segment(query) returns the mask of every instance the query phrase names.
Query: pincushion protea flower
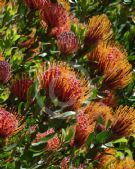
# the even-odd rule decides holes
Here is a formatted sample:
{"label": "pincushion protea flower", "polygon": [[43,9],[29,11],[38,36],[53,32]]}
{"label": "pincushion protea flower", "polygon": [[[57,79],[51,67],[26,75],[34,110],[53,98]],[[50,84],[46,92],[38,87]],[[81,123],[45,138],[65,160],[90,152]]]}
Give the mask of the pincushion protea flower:
{"label": "pincushion protea flower", "polygon": [[20,118],[19,120],[20,117],[15,114],[15,112],[9,112],[2,108],[0,108],[0,137],[3,137],[4,138],[12,136],[14,134],[15,134],[21,130],[23,130],[21,129],[25,126],[24,125],[20,125],[19,127],[20,120],[19,122]]}
{"label": "pincushion protea flower", "polygon": [[11,69],[9,63],[6,61],[0,61],[0,83],[3,84],[7,83],[11,76]]}
{"label": "pincushion protea flower", "polygon": [[57,36],[66,31],[69,31],[70,29],[70,20],[67,12],[63,7],[61,4],[53,3],[47,8],[45,9],[47,10],[42,10],[40,11],[41,19],[42,21],[40,22],[45,23],[42,25],[47,25],[48,29],[48,33],[53,36]]}
{"label": "pincushion protea flower", "polygon": [[45,89],[46,90],[47,98],[52,100],[56,98],[57,98],[61,107],[66,106],[70,109],[73,110],[77,110],[83,103],[88,97],[89,92],[89,88],[87,80],[86,81],[84,77],[79,78],[79,75],[72,70],[65,62],[60,62],[56,64],[52,63],[49,67],[50,68],[46,69],[46,66],[41,66],[41,68],[37,74],[38,78],[41,88]]}
{"label": "pincushion protea flower", "polygon": [[111,108],[108,106],[107,106],[100,102],[92,102],[86,107],[85,111],[86,112],[84,113],[88,115],[90,120],[95,121],[97,120],[99,116],[102,118],[104,124],[106,124],[106,122],[110,119],[112,119],[113,114],[112,109],[113,108]]}
{"label": "pincushion protea flower", "polygon": [[97,167],[95,168],[99,169],[103,168],[112,169],[134,169],[135,167],[135,161],[132,159],[128,157],[123,158],[125,159],[120,160],[116,158],[116,155],[117,151],[111,148],[108,148],[110,149],[106,149],[103,153],[101,153],[96,157],[96,161],[97,159],[99,163]]}
{"label": "pincushion protea flower", "polygon": [[135,127],[135,110],[134,108],[130,108],[127,106],[121,106],[115,111],[114,116],[114,121],[113,119],[111,128],[112,134],[112,139],[118,139],[122,137],[127,137],[131,135],[134,131]]}
{"label": "pincushion protea flower", "polygon": [[117,169],[135,169],[135,161],[129,157],[126,157],[126,158],[118,162],[115,168],[117,167]]}
{"label": "pincushion protea flower", "polygon": [[[58,136],[54,136],[54,137],[49,140],[48,140],[47,144],[45,148],[49,151],[55,150],[59,148],[61,143],[60,142],[60,138],[59,140]],[[55,132],[53,128],[51,128],[46,131],[47,132],[42,133],[38,133],[36,136],[35,140],[32,142],[36,143],[40,141],[41,141],[41,139],[45,137],[51,135],[49,134],[54,134]]]}
{"label": "pincushion protea flower", "polygon": [[68,169],[69,167],[70,158],[72,157],[68,156],[66,157],[61,161],[60,166],[61,169]]}
{"label": "pincushion protea flower", "polygon": [[50,3],[50,0],[24,0],[25,3],[29,8],[34,9],[39,9],[44,8],[49,5],[50,5],[51,1]]}
{"label": "pincushion protea flower", "polygon": [[[84,144],[90,133],[94,132],[94,129],[96,129],[96,122],[100,115],[102,117],[104,125],[108,122],[108,120],[112,119],[112,109],[109,107],[103,104],[97,102],[93,102],[89,104],[77,117],[76,131],[75,133],[74,144],[80,146]],[[102,126],[100,126],[101,129],[105,128]]]}
{"label": "pincushion protea flower", "polygon": [[120,46],[113,44],[106,46],[106,45],[101,43],[101,44],[97,45],[99,46],[91,52],[88,57],[89,60],[96,61],[98,65],[99,69],[104,76],[104,78],[103,85],[104,85],[110,89],[114,90],[115,89],[123,88],[128,85],[131,81],[132,77],[132,73],[131,71],[132,67],[129,63],[127,58],[127,54]]}
{"label": "pincushion protea flower", "polygon": [[76,36],[73,32],[69,31],[70,32],[65,32],[61,34],[57,37],[57,41],[58,47],[61,53],[61,54],[66,55],[70,54],[77,51],[79,48],[79,42]]}
{"label": "pincushion protea flower", "polygon": [[25,76],[20,79],[15,79],[12,81],[11,88],[10,89],[13,94],[18,97],[21,101],[25,101],[27,98],[27,93],[29,89],[33,82],[32,80]]}
{"label": "pincushion protea flower", "polygon": [[97,164],[96,168],[99,169],[106,167],[105,168],[107,167],[109,169],[115,169],[116,168],[117,160],[115,156],[117,151],[116,150],[112,148],[108,148],[107,150],[106,148],[104,152],[97,155],[95,159],[96,161],[97,159],[98,165]]}
{"label": "pincushion protea flower", "polygon": [[84,112],[82,112],[77,116],[77,120],[75,135],[72,145],[78,146],[82,146],[84,144],[88,137],[90,133],[94,132],[95,126],[95,121],[91,121],[88,116],[89,115],[84,114]]}
{"label": "pincushion protea flower", "polygon": [[105,40],[110,36],[111,32],[111,23],[107,16],[104,14],[100,15],[94,16],[89,20],[88,32],[86,33],[85,42],[85,46],[89,46],[90,47],[91,45],[94,46],[101,41],[104,41]]}

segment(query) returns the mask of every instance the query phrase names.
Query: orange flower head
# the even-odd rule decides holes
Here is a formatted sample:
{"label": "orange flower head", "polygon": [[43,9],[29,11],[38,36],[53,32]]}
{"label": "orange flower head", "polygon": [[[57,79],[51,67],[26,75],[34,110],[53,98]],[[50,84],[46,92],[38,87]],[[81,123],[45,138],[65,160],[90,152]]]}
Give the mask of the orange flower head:
{"label": "orange flower head", "polygon": [[116,158],[116,155],[117,151],[111,148],[107,149],[106,148],[105,152],[99,154],[96,158],[97,161],[98,159],[99,164],[97,165],[97,169],[105,168],[110,169],[116,169],[114,168],[121,169],[133,169],[135,168],[135,164],[134,160],[128,157],[123,158],[125,159],[120,160]]}
{"label": "orange flower head", "polygon": [[104,42],[100,42],[96,48],[90,53],[89,52],[88,59],[92,61],[96,61],[99,62],[101,67],[99,68],[102,69],[102,65],[103,63],[103,67],[104,69],[104,65],[107,61],[107,63],[109,62],[113,62],[115,61],[127,59],[127,53],[125,49],[119,44],[115,42],[116,43],[112,42],[109,42],[108,44]]}
{"label": "orange flower head", "polygon": [[[54,137],[49,140],[48,140],[47,144],[45,148],[49,151],[55,150],[59,148],[60,144],[60,138],[59,140],[58,136],[54,136]],[[43,138],[50,135],[55,133],[54,129],[52,128],[48,129],[46,132],[42,133],[38,133],[36,136],[35,140],[32,142],[37,143],[38,142]]]}
{"label": "orange flower head", "polygon": [[104,14],[100,15],[94,16],[89,20],[89,29],[86,35],[85,40],[85,45],[87,46],[91,46],[89,45],[95,46],[98,42],[106,40],[110,35],[111,33],[111,23],[107,16]]}
{"label": "orange flower head", "polygon": [[[74,144],[78,146],[80,146],[84,144],[88,137],[90,133],[94,132],[94,130],[96,127],[96,122],[99,116],[101,116],[103,119],[103,123],[106,124],[110,118],[111,120],[112,118],[112,109],[109,107],[99,102],[100,103],[93,102],[89,104],[77,117],[76,131],[75,133]],[[104,127],[100,125],[99,127],[98,125],[98,130],[100,127],[100,130],[104,129]]]}
{"label": "orange flower head", "polygon": [[103,122],[105,125],[107,121],[108,123],[108,120],[112,119],[113,113],[112,114],[112,109],[108,106],[107,106],[104,104],[100,102],[92,102],[86,107],[85,112],[85,114],[87,114],[89,118],[92,122],[96,122],[99,116],[101,116],[103,120]]}
{"label": "orange flower head", "polygon": [[25,3],[29,8],[33,10],[34,9],[42,9],[43,7],[43,9],[49,5],[51,4],[50,0],[24,0]]}
{"label": "orange flower head", "polygon": [[89,60],[96,61],[99,69],[102,74],[103,72],[104,78],[103,85],[108,88],[113,90],[116,89],[123,88],[129,84],[131,82],[132,78],[132,73],[131,71],[132,67],[127,58],[127,53],[122,49],[118,46],[112,45],[107,46],[103,44],[99,44],[97,48],[91,52],[89,56],[88,57]]}
{"label": "orange flower head", "polygon": [[72,110],[77,110],[83,103],[88,97],[89,89],[88,84],[84,77],[79,78],[79,75],[72,70],[66,63],[62,62],[61,62],[57,64],[53,63],[52,66],[51,64],[47,70],[45,65],[43,68],[40,72],[38,76],[39,81],[42,89],[43,87],[46,91],[47,97],[52,100],[56,98],[57,98],[59,102],[62,107],[65,106],[71,109]]}
{"label": "orange flower head", "polygon": [[24,101],[27,99],[27,93],[30,87],[33,83],[34,82],[27,77],[22,77],[21,79],[17,79],[13,80],[11,85],[11,89],[10,89],[13,94],[19,98],[19,100]]}
{"label": "orange flower head", "polygon": [[16,112],[11,111],[13,112],[9,112],[4,109],[5,108],[0,108],[0,137],[3,137],[4,138],[12,136],[14,134],[15,134],[24,128],[24,124],[22,125],[21,126],[21,122],[23,119],[22,117],[16,116],[18,115],[14,113]]}
{"label": "orange flower head", "polygon": [[3,84],[7,83],[11,76],[11,69],[9,63],[6,61],[0,61],[0,83]]}
{"label": "orange flower head", "polygon": [[57,41],[58,47],[61,53],[61,54],[66,55],[76,52],[79,48],[79,42],[76,36],[73,32],[69,31],[70,32],[65,32],[59,35],[57,39]]}
{"label": "orange flower head", "polygon": [[118,169],[135,169],[135,161],[132,159],[128,157],[125,158],[125,159],[118,161],[117,168]]}
{"label": "orange flower head", "polygon": [[134,108],[130,108],[127,106],[121,106],[115,111],[114,115],[114,119],[113,119],[111,128],[112,134],[112,138],[114,139],[118,139],[122,137],[127,137],[131,135],[134,131],[135,125],[135,110]]}
{"label": "orange flower head", "polygon": [[98,161],[98,164],[96,168],[99,169],[101,169],[105,167],[105,168],[110,169],[115,169],[117,165],[117,160],[115,156],[116,154],[116,150],[112,148],[108,148],[107,150],[106,148],[104,152],[97,155],[95,159]]}
{"label": "orange flower head", "polygon": [[63,7],[61,4],[53,3],[47,8],[45,9],[47,10],[41,10],[40,15],[41,13],[41,19],[45,26],[45,22],[48,27],[48,33],[53,36],[57,36],[56,37],[62,33],[66,31],[69,31],[70,29],[70,20],[67,12]]}

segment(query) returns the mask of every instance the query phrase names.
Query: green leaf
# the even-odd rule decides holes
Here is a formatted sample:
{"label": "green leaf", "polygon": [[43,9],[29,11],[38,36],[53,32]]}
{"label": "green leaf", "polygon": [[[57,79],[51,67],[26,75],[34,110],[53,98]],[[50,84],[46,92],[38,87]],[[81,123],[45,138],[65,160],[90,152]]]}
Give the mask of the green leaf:
{"label": "green leaf", "polygon": [[129,141],[125,138],[121,138],[115,141],[112,142],[114,143],[127,143]]}
{"label": "green leaf", "polygon": [[106,143],[110,136],[110,133],[108,131],[104,131],[102,132],[98,134],[97,133],[96,139],[97,143],[102,143],[100,144]]}
{"label": "green leaf", "polygon": [[86,142],[86,144],[89,148],[91,145],[92,143],[93,145],[95,138],[95,133],[91,133],[88,138]]}

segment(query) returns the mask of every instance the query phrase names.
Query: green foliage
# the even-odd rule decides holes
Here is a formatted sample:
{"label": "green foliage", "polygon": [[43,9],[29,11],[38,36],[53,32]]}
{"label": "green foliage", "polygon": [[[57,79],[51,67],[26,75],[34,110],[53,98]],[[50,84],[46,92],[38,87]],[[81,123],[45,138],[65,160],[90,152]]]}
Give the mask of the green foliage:
{"label": "green foliage", "polygon": [[[98,132],[96,130],[89,135],[86,142],[85,147],[78,148],[70,145],[75,135],[75,129],[74,125],[76,121],[76,116],[78,112],[65,110],[58,107],[57,99],[53,101],[51,115],[46,112],[47,107],[45,107],[47,100],[45,95],[46,91],[39,90],[39,83],[34,81],[27,94],[27,101],[19,101],[15,96],[10,93],[10,83],[7,85],[0,85],[0,104],[4,107],[15,107],[19,115],[25,116],[26,122],[25,128],[17,134],[7,140],[0,139],[0,168],[5,169],[60,169],[60,162],[66,157],[71,156],[71,161],[69,165],[77,167],[83,163],[86,165],[86,169],[94,169],[95,160],[94,159],[99,152],[103,152],[104,147],[115,147],[118,151],[117,157],[121,159],[122,157],[127,155],[135,158],[135,136],[133,135],[129,140],[125,137],[110,143],[110,138],[111,134],[110,130],[111,121],[108,121],[104,131]],[[0,10],[0,37],[0,56],[3,55],[5,59],[10,63],[12,70],[12,78],[26,74],[35,79],[37,75],[35,72],[41,63],[46,62],[50,63],[55,60],[63,60],[69,63],[77,56],[75,54],[69,55],[67,59],[66,56],[62,57],[59,53],[56,41],[53,37],[48,36],[47,33],[40,24],[39,13],[38,11],[34,12],[27,8],[21,0],[9,1]],[[79,18],[81,22],[86,23],[90,17],[103,13],[106,13],[112,22],[114,31],[115,39],[121,43],[125,47],[128,52],[128,58],[133,67],[133,80],[125,89],[118,90],[119,100],[119,104],[126,105],[135,106],[135,15],[134,11],[135,1],[129,0],[116,0],[112,2],[108,0],[78,0],[70,2],[72,12]],[[100,91],[103,81],[103,76],[97,75],[97,70],[93,71],[92,66],[88,67],[89,63],[85,57],[78,59],[78,62],[71,62],[73,67],[82,74],[89,76],[89,82],[96,86],[92,89],[90,98],[83,104],[86,105],[91,101],[96,100],[100,97]],[[33,144],[36,134],[46,132],[49,128],[54,128],[61,142],[61,146],[55,151],[46,151],[45,149],[47,142],[56,136],[56,134],[51,134],[41,139],[41,141]],[[87,29],[80,27],[74,22],[71,29],[78,36],[81,45],[83,44],[86,31]],[[103,125],[102,118],[97,120],[97,125]],[[35,125],[36,129],[32,131],[31,127]],[[29,39],[32,42],[29,44]]]}

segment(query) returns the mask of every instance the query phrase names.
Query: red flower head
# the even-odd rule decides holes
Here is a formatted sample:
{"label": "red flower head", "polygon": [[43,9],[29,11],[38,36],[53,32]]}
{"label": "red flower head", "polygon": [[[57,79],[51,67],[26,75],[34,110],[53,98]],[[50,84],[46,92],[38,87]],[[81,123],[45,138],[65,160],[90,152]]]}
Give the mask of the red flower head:
{"label": "red flower head", "polygon": [[61,54],[66,55],[70,54],[77,51],[79,48],[79,42],[77,38],[73,32],[69,31],[70,32],[65,32],[59,35],[57,39],[57,41],[58,47],[61,53]]}
{"label": "red flower head", "polygon": [[46,91],[48,100],[51,99],[51,101],[57,98],[60,104],[60,106],[67,106],[72,110],[80,108],[80,107],[85,100],[86,99],[88,98],[88,94],[89,90],[88,84],[84,77],[80,78],[79,78],[78,74],[77,74],[67,65],[63,62],[61,62],[57,64],[51,64],[47,70],[47,67],[45,66],[41,67],[40,71],[38,74],[38,78],[41,85],[41,88],[44,88]]}
{"label": "red flower head", "polygon": [[90,123],[89,118],[84,112],[81,112],[77,117],[76,131],[75,134],[73,145],[80,146],[84,144],[87,139],[89,135],[89,134],[93,132],[95,127],[95,122],[91,121]]}
{"label": "red flower head", "polygon": [[56,3],[52,3],[46,10],[41,10],[41,19],[44,24],[45,22],[48,27],[48,30],[49,34],[53,36],[57,36],[66,31],[69,31],[70,29],[70,25],[69,20],[70,20],[67,12],[62,5]]}
{"label": "red flower head", "polygon": [[0,83],[5,84],[3,83],[7,83],[11,76],[11,69],[9,63],[5,61],[0,61]]}
{"label": "red flower head", "polygon": [[[58,136],[54,136],[54,137],[50,139],[47,143],[46,147],[45,147],[48,151],[57,150],[55,149],[59,148],[60,144],[60,138],[59,140]],[[38,142],[43,138],[50,135],[50,134],[54,134],[55,132],[53,128],[50,129],[43,133],[38,133],[36,136],[35,140],[32,142],[37,143]]]}
{"label": "red flower head", "polygon": [[29,8],[34,9],[39,9],[47,7],[49,4],[50,6],[51,1],[50,3],[50,0],[24,0],[25,3]]}
{"label": "red flower head", "polygon": [[9,112],[2,108],[0,108],[0,137],[4,137],[2,138],[8,137],[18,132],[24,128],[24,125],[20,125],[21,121],[23,118],[16,115],[15,112]]}
{"label": "red flower head", "polygon": [[33,81],[26,77],[22,77],[24,78],[13,80],[13,81],[11,85],[11,92],[16,96],[22,101],[25,101],[27,97],[27,93],[29,89],[33,82]]}
{"label": "red flower head", "polygon": [[68,169],[69,167],[69,163],[71,158],[72,157],[68,156],[66,157],[61,161],[60,166],[61,169]]}

